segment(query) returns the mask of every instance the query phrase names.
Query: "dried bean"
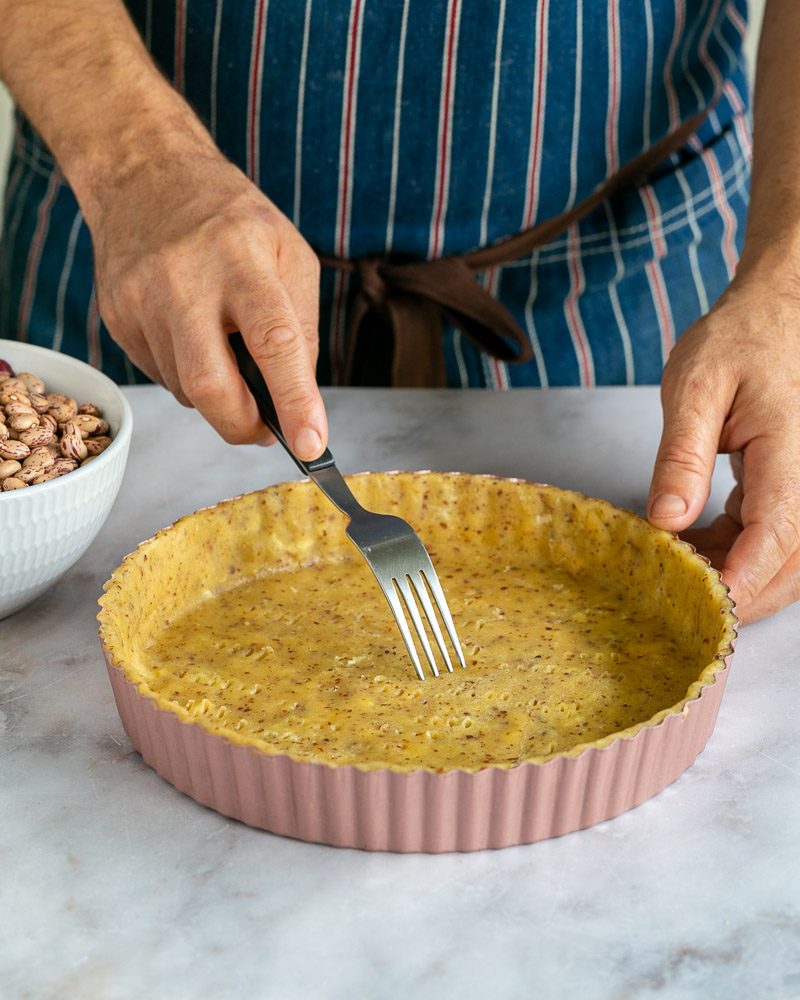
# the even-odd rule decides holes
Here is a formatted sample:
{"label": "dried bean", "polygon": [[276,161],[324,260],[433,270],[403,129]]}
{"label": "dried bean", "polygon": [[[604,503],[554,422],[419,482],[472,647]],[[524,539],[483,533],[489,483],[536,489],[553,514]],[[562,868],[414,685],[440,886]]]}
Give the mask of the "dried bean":
{"label": "dried bean", "polygon": [[19,432],[23,432],[39,426],[39,418],[35,412],[31,411],[26,413],[18,413],[11,416],[8,421],[8,425],[9,429]]}
{"label": "dried bean", "polygon": [[44,393],[45,385],[41,378],[30,372],[19,372],[16,377],[19,382],[23,383],[26,389],[30,393],[36,393],[40,394]]}
{"label": "dried bean", "polygon": [[79,403],[66,393],[47,393],[44,381],[33,372],[15,373],[7,362],[0,358],[0,483],[5,491],[36,485],[64,475],[93,460],[111,444],[109,425],[96,405],[90,402]]}
{"label": "dried bean", "polygon": [[30,454],[30,448],[22,442],[13,439],[9,439],[0,443],[0,458],[21,461]]}
{"label": "dried bean", "polygon": [[22,466],[18,461],[12,460],[7,460],[0,462],[0,480],[13,476],[20,470]]}

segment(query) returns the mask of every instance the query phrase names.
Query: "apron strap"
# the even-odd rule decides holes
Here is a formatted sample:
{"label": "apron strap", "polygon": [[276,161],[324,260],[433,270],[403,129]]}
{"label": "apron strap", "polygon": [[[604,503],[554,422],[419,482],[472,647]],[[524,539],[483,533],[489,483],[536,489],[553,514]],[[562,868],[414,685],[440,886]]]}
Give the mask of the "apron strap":
{"label": "apron strap", "polygon": [[386,357],[391,358],[391,385],[397,387],[444,387],[445,369],[442,342],[444,323],[455,325],[479,350],[503,362],[522,363],[531,359],[532,351],[530,340],[505,306],[475,281],[475,273],[510,262],[551,241],[621,189],[639,180],[681,147],[706,119],[710,105],[627,164],[596,188],[594,192],[571,209],[508,238],[467,253],[423,261],[399,262],[376,256],[346,259],[319,254],[321,265],[355,274],[358,282],[340,363],[347,384],[386,384]]}

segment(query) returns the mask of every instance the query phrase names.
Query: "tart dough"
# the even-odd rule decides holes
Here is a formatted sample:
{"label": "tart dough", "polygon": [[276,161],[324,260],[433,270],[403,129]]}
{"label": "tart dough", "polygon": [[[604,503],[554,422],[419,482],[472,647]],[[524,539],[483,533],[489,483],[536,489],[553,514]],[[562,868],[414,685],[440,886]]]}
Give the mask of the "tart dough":
{"label": "tart dough", "polygon": [[369,569],[344,535],[345,519],[308,483],[287,484],[227,502],[184,519],[140,547],[113,576],[102,602],[101,634],[111,659],[159,706],[226,738],[298,760],[399,770],[477,770],[572,754],[656,722],[699,693],[730,650],[735,622],[727,594],[716,573],[684,544],[626,512],[570,492],[517,481],[454,474],[416,473],[355,476],[350,483],[365,506],[406,516],[428,545],[456,623],[469,666],[419,682],[384,598]]}

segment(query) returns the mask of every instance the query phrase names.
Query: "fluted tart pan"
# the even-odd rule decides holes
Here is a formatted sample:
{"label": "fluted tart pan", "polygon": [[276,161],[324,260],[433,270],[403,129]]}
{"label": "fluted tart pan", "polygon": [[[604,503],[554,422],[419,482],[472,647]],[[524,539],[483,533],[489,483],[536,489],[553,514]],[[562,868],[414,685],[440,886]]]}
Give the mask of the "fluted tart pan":
{"label": "fluted tart pan", "polygon": [[737,626],[732,604],[718,574],[688,544],[607,503],[550,486],[488,476],[423,472],[362,474],[349,482],[364,506],[408,518],[432,552],[467,654],[468,669],[418,682],[382,599],[344,533],[344,520],[308,482],[283,484],[223,502],[183,518],[142,544],[115,570],[100,601],[100,637],[120,717],[135,748],[162,777],[203,805],[273,833],[332,845],[402,852],[469,851],[531,842],[584,828],[636,806],[677,779],[702,751],[714,727],[729,668]]}

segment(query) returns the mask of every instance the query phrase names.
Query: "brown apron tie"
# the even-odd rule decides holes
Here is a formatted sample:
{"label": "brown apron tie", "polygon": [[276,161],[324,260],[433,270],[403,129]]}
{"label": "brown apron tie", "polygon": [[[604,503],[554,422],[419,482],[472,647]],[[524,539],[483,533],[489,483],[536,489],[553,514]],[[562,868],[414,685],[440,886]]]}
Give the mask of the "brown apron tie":
{"label": "brown apron tie", "polygon": [[[635,158],[573,208],[492,245],[463,254],[423,261],[399,262],[373,255],[351,260],[319,254],[322,265],[355,274],[358,282],[340,363],[345,382],[351,382],[359,353],[391,357],[391,385],[398,387],[445,386],[445,370],[442,343],[444,323],[452,324],[483,352],[500,361],[519,363],[528,361],[533,352],[528,338],[506,307],[477,283],[475,273],[505,264],[551,241],[619,190],[641,178],[683,146],[706,118],[710,107],[684,122],[678,129]],[[380,377],[367,366],[364,384],[380,384]]]}

